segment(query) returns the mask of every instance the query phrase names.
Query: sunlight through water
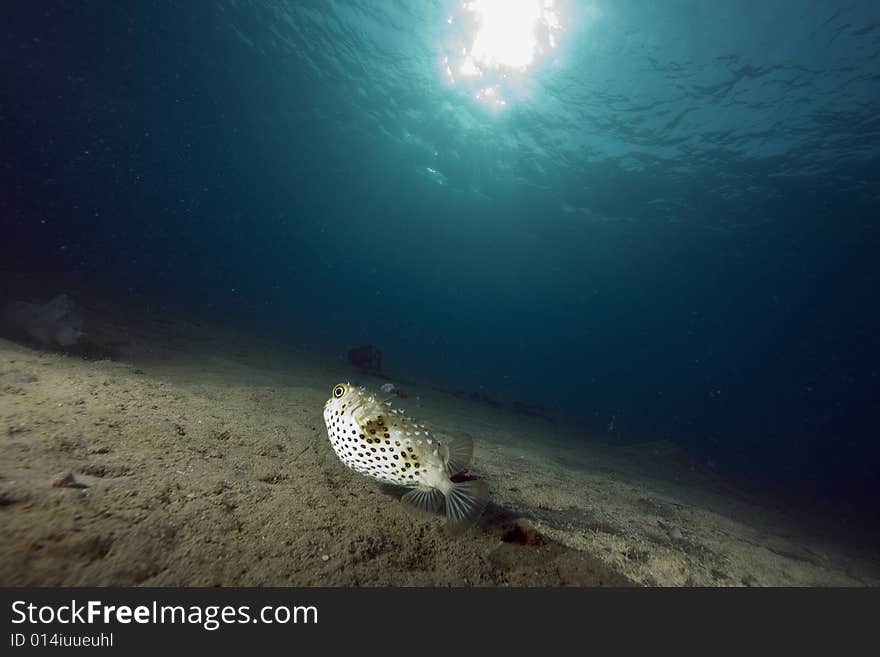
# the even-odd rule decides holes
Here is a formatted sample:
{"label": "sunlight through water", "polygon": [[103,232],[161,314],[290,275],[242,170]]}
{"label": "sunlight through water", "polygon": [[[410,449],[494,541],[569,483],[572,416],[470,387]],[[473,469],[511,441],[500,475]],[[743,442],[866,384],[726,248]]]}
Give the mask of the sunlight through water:
{"label": "sunlight through water", "polygon": [[447,82],[469,94],[476,100],[495,110],[507,105],[509,97],[523,83],[525,76],[538,61],[557,47],[557,38],[562,26],[554,0],[472,0],[458,3],[448,15],[449,36],[442,62]]}

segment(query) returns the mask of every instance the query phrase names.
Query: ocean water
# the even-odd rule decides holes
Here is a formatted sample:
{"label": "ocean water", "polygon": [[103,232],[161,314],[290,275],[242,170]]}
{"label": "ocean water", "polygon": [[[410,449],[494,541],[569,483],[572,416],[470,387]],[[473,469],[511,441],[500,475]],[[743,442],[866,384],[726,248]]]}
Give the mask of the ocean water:
{"label": "ocean water", "polygon": [[0,199],[3,300],[25,296],[12,274],[36,271],[60,293],[73,278],[97,289],[136,293],[163,307],[185,308],[282,343],[305,344],[337,361],[354,345],[377,344],[390,375],[499,400],[541,405],[568,440],[621,444],[671,440],[719,474],[808,506],[818,500],[872,514],[880,498],[880,304],[880,4],[874,1],[566,0],[515,3],[369,0],[152,2],[15,2],[0,8]]}

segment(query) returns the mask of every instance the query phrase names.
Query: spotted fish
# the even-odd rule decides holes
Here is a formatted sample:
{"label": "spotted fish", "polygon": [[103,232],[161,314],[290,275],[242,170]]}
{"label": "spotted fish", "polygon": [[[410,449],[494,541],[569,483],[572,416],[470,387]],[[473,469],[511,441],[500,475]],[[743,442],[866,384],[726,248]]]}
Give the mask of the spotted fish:
{"label": "spotted fish", "polygon": [[384,482],[411,488],[401,499],[406,504],[420,511],[436,513],[445,506],[448,529],[455,534],[477,521],[488,503],[488,489],[485,483],[477,480],[454,482],[451,477],[464,471],[472,459],[473,443],[469,437],[454,437],[432,432],[360,387],[339,383],[333,387],[331,396],[324,405],[324,417],[330,442],[337,456],[349,468]]}

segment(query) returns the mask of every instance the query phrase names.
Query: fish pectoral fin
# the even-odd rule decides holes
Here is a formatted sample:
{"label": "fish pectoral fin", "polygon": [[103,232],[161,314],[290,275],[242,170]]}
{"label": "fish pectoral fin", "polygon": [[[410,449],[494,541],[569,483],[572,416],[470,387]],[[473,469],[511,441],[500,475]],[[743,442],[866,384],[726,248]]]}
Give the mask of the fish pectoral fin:
{"label": "fish pectoral fin", "polygon": [[473,455],[473,440],[470,435],[464,433],[454,434],[439,434],[438,432],[437,436],[445,448],[445,452],[444,456],[446,463],[447,472],[451,476],[465,471],[471,462]]}
{"label": "fish pectoral fin", "polygon": [[443,493],[435,488],[420,487],[412,490],[404,494],[401,499],[406,509],[420,516],[435,516],[443,507]]}
{"label": "fish pectoral fin", "polygon": [[458,534],[476,522],[487,506],[489,499],[489,492],[487,484],[479,479],[464,482],[454,483],[446,498],[447,530],[453,534]]}

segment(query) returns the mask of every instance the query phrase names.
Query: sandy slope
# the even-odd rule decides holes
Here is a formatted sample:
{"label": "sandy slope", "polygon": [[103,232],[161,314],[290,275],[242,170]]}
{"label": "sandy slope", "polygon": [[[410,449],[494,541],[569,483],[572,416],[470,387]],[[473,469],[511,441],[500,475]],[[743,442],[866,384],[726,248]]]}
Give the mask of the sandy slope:
{"label": "sandy slope", "polygon": [[495,500],[478,527],[459,539],[447,537],[439,522],[412,518],[396,500],[398,494],[344,468],[328,446],[320,412],[332,384],[342,379],[377,385],[336,360],[328,364],[305,352],[286,351],[207,326],[130,317],[125,322],[108,320],[115,313],[93,308],[89,320],[90,341],[113,350],[116,359],[85,360],[0,339],[0,566],[1,585],[527,585],[878,585],[880,569],[871,559],[851,553],[827,539],[808,537],[793,520],[737,495],[707,473],[695,472],[674,445],[660,442],[623,450],[571,446],[553,423],[463,401],[426,387],[408,387],[407,412],[436,426],[473,434],[477,445],[473,473],[488,480]]}

